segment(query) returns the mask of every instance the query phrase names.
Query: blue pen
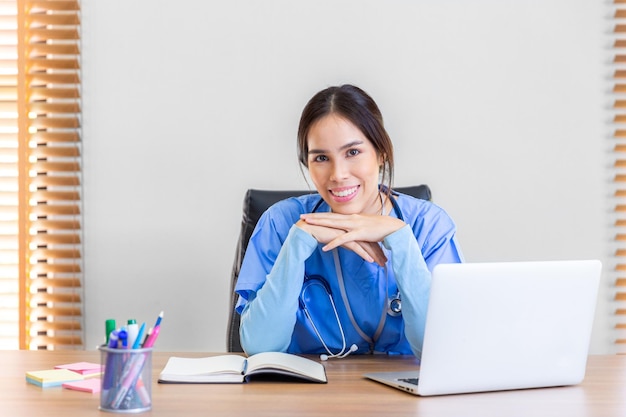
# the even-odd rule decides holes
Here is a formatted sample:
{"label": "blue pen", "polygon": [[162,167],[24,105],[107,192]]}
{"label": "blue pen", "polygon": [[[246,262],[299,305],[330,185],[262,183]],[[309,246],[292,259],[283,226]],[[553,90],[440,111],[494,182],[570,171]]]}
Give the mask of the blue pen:
{"label": "blue pen", "polygon": [[160,325],[161,321],[163,317],[164,313],[165,312],[161,311],[157,319],[155,326],[154,326],[155,328]]}
{"label": "blue pen", "polygon": [[145,331],[146,324],[144,321],[139,329],[137,336],[132,347],[132,349],[137,349],[141,347],[142,343],[143,334]]}

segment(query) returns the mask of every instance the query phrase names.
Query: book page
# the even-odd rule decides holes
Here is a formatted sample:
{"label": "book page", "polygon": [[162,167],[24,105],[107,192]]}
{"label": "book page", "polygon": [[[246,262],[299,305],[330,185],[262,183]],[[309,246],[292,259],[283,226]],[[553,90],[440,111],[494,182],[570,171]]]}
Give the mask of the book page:
{"label": "book page", "polygon": [[278,352],[264,352],[253,355],[247,359],[246,376],[262,373],[278,373],[287,375],[300,377],[308,380],[312,380],[318,382],[327,382],[324,366],[320,363],[297,355]]}
{"label": "book page", "polygon": [[194,358],[170,357],[166,365],[160,374],[159,379],[160,382],[186,382],[190,383],[215,382],[242,382],[245,358],[238,355],[221,355],[212,357]]}

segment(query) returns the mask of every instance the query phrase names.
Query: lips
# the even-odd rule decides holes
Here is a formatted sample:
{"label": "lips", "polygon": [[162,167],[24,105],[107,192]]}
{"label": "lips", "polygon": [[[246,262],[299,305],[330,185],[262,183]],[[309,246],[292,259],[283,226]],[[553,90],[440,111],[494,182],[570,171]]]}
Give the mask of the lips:
{"label": "lips", "polygon": [[355,186],[356,187],[345,188],[338,190],[329,190],[332,195],[336,197],[342,198],[346,198],[351,196],[356,193],[359,187]]}

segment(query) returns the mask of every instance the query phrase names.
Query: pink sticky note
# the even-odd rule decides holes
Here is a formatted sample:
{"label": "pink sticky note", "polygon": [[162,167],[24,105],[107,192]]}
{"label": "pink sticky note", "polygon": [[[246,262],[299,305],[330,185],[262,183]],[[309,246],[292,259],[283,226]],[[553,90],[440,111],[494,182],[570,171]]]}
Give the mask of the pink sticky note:
{"label": "pink sticky note", "polygon": [[91,378],[85,380],[63,383],[62,386],[64,388],[86,392],[95,393],[99,393],[101,389],[101,378]]}
{"label": "pink sticky note", "polygon": [[85,375],[102,373],[103,369],[102,365],[96,363],[84,362],[77,362],[75,363],[60,365],[55,366],[55,369],[65,369]]}

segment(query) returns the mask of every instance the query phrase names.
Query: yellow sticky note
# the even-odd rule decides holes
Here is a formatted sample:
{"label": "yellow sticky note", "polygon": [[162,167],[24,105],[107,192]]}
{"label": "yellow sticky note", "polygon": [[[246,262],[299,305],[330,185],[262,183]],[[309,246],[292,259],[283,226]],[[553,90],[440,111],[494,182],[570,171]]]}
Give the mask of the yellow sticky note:
{"label": "yellow sticky note", "polygon": [[52,369],[48,370],[30,371],[26,372],[26,380],[30,383],[42,387],[60,386],[65,382],[83,380],[84,376],[72,371],[65,369]]}

